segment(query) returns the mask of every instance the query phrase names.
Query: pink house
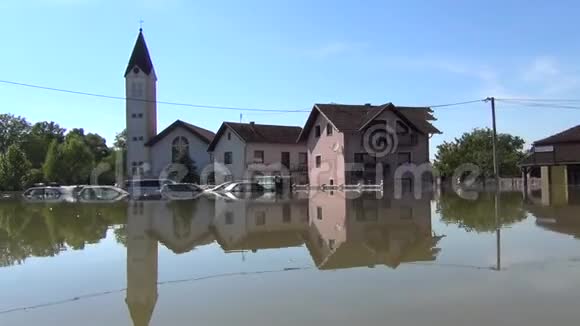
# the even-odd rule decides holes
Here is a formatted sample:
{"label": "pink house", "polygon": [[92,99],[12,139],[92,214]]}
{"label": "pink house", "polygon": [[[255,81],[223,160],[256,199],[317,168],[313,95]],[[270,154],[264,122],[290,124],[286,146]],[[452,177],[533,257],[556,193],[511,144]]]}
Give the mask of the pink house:
{"label": "pink house", "polygon": [[318,187],[323,185],[334,186],[349,184],[376,184],[394,182],[395,171],[399,166],[412,163],[418,165],[429,162],[429,137],[441,132],[430,123],[434,118],[429,107],[398,107],[388,103],[383,105],[375,106],[371,105],[315,104],[297,141],[305,142],[308,156],[309,180],[311,186]]}

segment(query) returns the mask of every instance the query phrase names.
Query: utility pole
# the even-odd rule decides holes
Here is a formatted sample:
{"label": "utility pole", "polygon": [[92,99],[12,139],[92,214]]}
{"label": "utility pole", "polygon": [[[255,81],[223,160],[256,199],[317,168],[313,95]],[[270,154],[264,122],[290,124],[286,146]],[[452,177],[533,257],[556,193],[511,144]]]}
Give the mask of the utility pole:
{"label": "utility pole", "polygon": [[500,180],[499,176],[499,172],[497,152],[497,132],[496,125],[495,102],[495,98],[493,97],[489,97],[485,100],[491,102],[492,118],[492,126],[493,130],[492,141],[493,159],[493,163],[494,175],[496,183],[496,190],[499,190],[499,180]]}
{"label": "utility pole", "polygon": [[499,212],[500,206],[499,202],[500,200],[499,192],[500,190],[500,182],[498,162],[497,151],[497,130],[496,125],[495,102],[495,97],[489,97],[485,100],[491,102],[493,135],[492,136],[493,164],[495,181],[494,212],[496,227],[496,270],[499,271],[501,270],[501,221]]}

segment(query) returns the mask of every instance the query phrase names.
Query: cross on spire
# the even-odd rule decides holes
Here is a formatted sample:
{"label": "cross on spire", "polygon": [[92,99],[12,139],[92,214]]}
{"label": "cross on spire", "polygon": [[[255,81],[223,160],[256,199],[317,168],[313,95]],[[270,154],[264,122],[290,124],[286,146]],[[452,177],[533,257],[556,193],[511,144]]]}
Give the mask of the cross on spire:
{"label": "cross on spire", "polygon": [[142,32],[143,30],[143,26],[144,20],[141,19],[139,22],[140,26],[139,31]]}

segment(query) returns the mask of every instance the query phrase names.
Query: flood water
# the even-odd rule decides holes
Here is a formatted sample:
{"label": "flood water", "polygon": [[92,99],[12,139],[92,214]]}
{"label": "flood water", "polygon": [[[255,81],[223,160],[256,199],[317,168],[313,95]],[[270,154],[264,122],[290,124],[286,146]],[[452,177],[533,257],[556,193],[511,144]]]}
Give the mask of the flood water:
{"label": "flood water", "polygon": [[228,200],[205,198],[187,202],[144,201],[109,204],[35,204],[18,201],[0,201],[0,325],[384,325],[577,325],[580,314],[580,201],[570,191],[565,198],[548,202],[532,198],[524,201],[521,193],[480,193],[468,200],[451,193],[422,199],[376,199],[373,194],[348,200],[342,192],[322,192],[285,199],[268,197],[251,200]]}

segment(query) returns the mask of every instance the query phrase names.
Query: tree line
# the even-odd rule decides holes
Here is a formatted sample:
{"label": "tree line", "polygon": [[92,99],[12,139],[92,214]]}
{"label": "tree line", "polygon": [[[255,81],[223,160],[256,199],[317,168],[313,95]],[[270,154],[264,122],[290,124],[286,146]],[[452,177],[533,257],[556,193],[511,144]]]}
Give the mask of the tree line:
{"label": "tree line", "polygon": [[61,184],[85,184],[89,182],[91,173],[98,165],[105,165],[111,168],[99,176],[99,184],[114,184],[114,169],[117,155],[125,155],[126,147],[126,132],[121,132],[116,136],[113,146],[109,147],[103,137],[95,133],[87,133],[81,128],[74,128],[68,131],[52,121],[43,121],[32,124],[22,117],[9,114],[0,114],[0,190],[9,191],[16,191],[24,189],[36,183],[42,183],[55,182]]}

